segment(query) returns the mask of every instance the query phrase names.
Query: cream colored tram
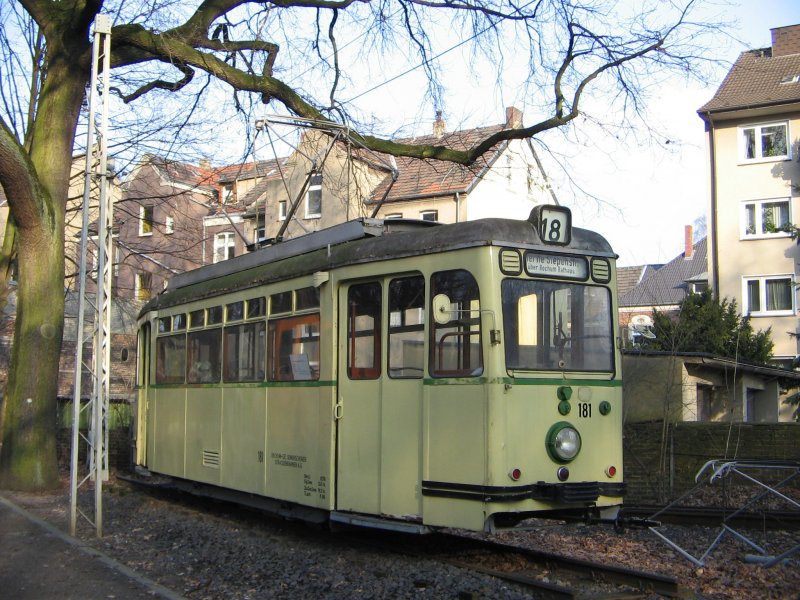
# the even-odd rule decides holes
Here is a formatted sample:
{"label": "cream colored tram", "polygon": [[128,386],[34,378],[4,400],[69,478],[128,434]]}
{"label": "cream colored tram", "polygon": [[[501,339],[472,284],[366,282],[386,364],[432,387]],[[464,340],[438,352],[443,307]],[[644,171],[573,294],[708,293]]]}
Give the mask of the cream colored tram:
{"label": "cream colored tram", "polygon": [[265,506],[290,516],[419,531],[442,526],[491,531],[537,515],[613,516],[623,497],[621,375],[617,341],[615,254],[602,236],[572,226],[568,208],[541,205],[527,221],[491,219],[448,225],[405,221],[361,219],[177,276],[140,313],[136,462],[142,468],[199,491]]}

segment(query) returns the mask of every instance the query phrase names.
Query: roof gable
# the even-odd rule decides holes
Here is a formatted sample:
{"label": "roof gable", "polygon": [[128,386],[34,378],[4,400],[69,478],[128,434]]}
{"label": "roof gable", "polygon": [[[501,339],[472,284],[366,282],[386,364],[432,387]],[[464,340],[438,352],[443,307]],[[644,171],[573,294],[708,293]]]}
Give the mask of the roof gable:
{"label": "roof gable", "polygon": [[766,106],[788,103],[800,102],[800,54],[773,56],[770,48],[742,52],[725,78],[712,99],[698,110],[700,114]]}
{"label": "roof gable", "polygon": [[[394,158],[398,176],[386,199],[387,202],[417,198],[468,193],[507,146],[507,142],[500,142],[485,153],[471,165],[467,166],[438,160],[406,157]],[[487,137],[502,130],[504,125],[497,125],[487,127],[470,129],[448,133],[438,137],[434,135],[402,139],[396,140],[400,143],[442,145],[460,150],[469,149]],[[370,201],[376,201],[383,197],[392,179],[388,177],[372,192]]]}
{"label": "roof gable", "polygon": [[705,237],[693,245],[694,253],[688,260],[683,253],[662,267],[654,271],[637,285],[625,293],[621,293],[619,303],[620,307],[666,306],[678,304],[686,295],[687,281],[698,281],[707,280],[707,246]]}

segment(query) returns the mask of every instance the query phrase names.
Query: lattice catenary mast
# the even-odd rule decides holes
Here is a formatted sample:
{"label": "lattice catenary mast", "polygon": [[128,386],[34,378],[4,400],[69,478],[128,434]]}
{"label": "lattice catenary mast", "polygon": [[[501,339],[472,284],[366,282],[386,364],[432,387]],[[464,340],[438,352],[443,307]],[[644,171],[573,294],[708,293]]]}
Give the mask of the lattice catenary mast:
{"label": "lattice catenary mast", "polygon": [[[87,92],[89,113],[86,149],[82,232],[80,250],[79,292],[72,423],[71,492],[71,510],[70,533],[75,536],[79,514],[93,524],[98,537],[102,537],[102,482],[108,479],[108,430],[107,423],[110,382],[110,315],[113,197],[108,192],[107,138],[111,34],[111,21],[107,15],[97,15],[94,25],[93,57],[90,87]],[[87,302],[92,303],[86,292],[89,227],[92,216],[90,208],[92,187],[99,189],[99,218],[97,222],[97,286],[92,323],[86,332],[84,320]],[[92,384],[87,405],[81,408],[83,364],[83,350],[85,344],[92,348],[92,364],[90,369]],[[94,518],[78,507],[78,489],[89,480],[94,480]],[[79,482],[79,441],[86,440],[89,463],[88,473]],[[89,436],[80,434],[81,413],[88,410],[90,417]]]}

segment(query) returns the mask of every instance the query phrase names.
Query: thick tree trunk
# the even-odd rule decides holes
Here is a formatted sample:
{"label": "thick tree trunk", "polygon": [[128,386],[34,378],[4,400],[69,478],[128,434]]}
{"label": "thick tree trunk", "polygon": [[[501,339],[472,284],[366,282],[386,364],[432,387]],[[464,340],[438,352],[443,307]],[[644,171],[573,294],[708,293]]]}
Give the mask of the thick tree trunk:
{"label": "thick tree trunk", "polygon": [[63,269],[57,268],[63,261],[63,242],[43,231],[22,231],[19,237],[19,269],[26,276],[20,278],[17,296],[17,313],[14,343],[4,405],[0,453],[0,487],[8,489],[29,490],[51,489],[58,486],[59,480],[56,445],[57,421],[57,377],[63,326]]}
{"label": "thick tree trunk", "polygon": [[59,484],[56,444],[57,422],[57,388],[64,315],[64,224],[75,131],[89,73],[87,59],[89,47],[88,25],[93,17],[89,12],[65,13],[67,17],[77,16],[77,23],[58,20],[65,15],[55,10],[53,23],[41,22],[53,29],[48,37],[47,77],[41,92],[33,126],[28,137],[29,143],[24,149],[6,126],[0,127],[0,176],[17,226],[18,260],[19,269],[15,334],[7,386],[0,413],[0,488],[35,491],[56,488]]}

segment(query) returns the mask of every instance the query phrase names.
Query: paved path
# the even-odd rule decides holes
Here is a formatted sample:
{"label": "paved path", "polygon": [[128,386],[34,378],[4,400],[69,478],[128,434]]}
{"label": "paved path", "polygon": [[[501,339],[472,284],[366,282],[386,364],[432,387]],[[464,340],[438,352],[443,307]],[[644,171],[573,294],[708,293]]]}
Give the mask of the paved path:
{"label": "paved path", "polygon": [[5,600],[128,600],[161,598],[169,600],[181,600],[181,596],[144,577],[99,551],[68,535],[57,528],[16,505],[0,495],[0,599]]}

